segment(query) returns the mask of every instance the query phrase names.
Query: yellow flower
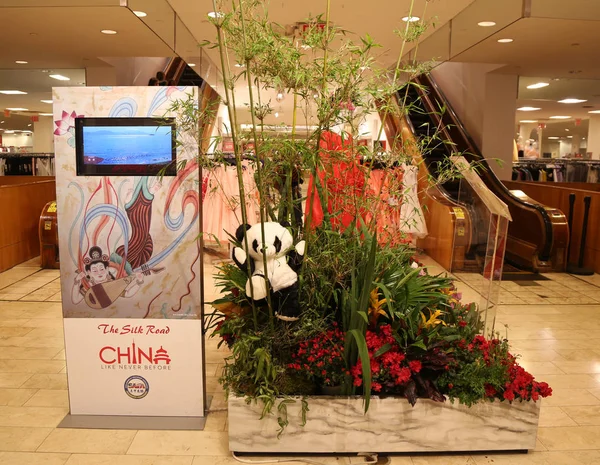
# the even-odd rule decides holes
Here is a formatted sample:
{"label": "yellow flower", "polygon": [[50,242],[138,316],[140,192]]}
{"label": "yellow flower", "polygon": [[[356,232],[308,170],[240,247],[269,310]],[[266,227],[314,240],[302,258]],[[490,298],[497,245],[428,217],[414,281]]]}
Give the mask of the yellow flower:
{"label": "yellow flower", "polygon": [[371,291],[370,295],[369,318],[371,324],[376,324],[377,320],[380,315],[386,315],[386,312],[382,309],[383,305],[387,303],[387,299],[379,299],[378,289],[376,288]]}
{"label": "yellow flower", "polygon": [[436,310],[433,312],[430,311],[430,316],[428,320],[423,312],[421,312],[421,314],[422,322],[421,327],[429,328],[430,327],[434,327],[440,324],[446,326],[446,323],[438,318],[443,312],[440,310]]}

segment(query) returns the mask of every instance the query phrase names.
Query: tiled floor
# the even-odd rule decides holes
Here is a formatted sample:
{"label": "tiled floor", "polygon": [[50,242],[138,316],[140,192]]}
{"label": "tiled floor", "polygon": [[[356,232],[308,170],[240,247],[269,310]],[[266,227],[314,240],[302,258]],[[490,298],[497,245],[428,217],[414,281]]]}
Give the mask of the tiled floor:
{"label": "tiled floor", "polygon": [[[0,274],[0,465],[227,465],[238,463],[227,454],[227,414],[223,411],[209,414],[205,432],[80,430],[55,429],[68,410],[68,403],[60,300],[57,271],[41,271],[33,261]],[[536,376],[550,383],[555,395],[543,402],[537,448],[528,454],[501,454],[392,456],[389,463],[396,465],[470,465],[497,464],[600,465],[600,321],[596,319],[600,313],[600,275],[583,279],[560,274],[540,283],[538,290],[505,282],[503,296],[512,300],[499,307],[498,318],[501,325],[508,325],[508,334],[515,351],[522,354],[521,363]],[[226,352],[216,349],[217,340],[208,339],[207,344],[207,390],[214,398],[213,409],[225,408],[223,393],[216,380]],[[477,287],[470,276],[460,276],[470,285],[458,284],[466,301],[478,297],[470,286]],[[316,459],[325,464],[357,463],[357,457],[325,457]],[[208,299],[215,296],[210,278],[211,268],[207,266]]]}

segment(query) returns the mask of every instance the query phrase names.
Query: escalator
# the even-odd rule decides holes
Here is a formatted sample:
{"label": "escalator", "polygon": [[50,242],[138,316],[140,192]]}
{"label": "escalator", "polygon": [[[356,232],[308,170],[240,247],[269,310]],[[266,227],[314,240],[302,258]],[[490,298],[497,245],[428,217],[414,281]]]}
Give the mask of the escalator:
{"label": "escalator", "polygon": [[465,255],[466,260],[476,265],[479,257],[484,253],[487,240],[486,212],[471,191],[463,186],[467,184],[457,179],[440,178],[450,165],[449,157],[458,153],[466,158],[469,163],[478,165],[478,173],[488,188],[508,206],[513,220],[510,224],[507,238],[505,261],[518,268],[536,272],[563,271],[565,266],[566,249],[568,241],[568,229],[565,215],[559,210],[544,206],[519,191],[510,192],[497,177],[486,160],[472,140],[441,91],[429,75],[421,75],[400,92],[398,98],[408,110],[407,119],[412,132],[419,142],[428,149],[422,151],[423,163],[429,175],[435,180],[439,181],[436,187],[442,196],[469,212],[471,228],[471,240]]}

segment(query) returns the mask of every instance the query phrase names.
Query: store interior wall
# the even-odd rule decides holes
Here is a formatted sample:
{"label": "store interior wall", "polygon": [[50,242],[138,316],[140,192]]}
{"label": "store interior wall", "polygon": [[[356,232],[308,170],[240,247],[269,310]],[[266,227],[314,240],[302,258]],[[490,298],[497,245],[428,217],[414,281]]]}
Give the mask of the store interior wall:
{"label": "store interior wall", "polygon": [[117,85],[117,74],[115,68],[109,66],[105,67],[86,67],[86,86],[113,86]]}
{"label": "store interior wall", "polygon": [[499,65],[489,64],[446,62],[436,67],[431,73],[473,140],[488,160],[497,158],[498,162],[490,162],[491,167],[501,180],[511,180],[511,165],[513,153],[514,121],[518,89],[518,76],[494,74],[491,72],[497,69]]}
{"label": "store interior wall", "polygon": [[33,138],[31,133],[16,133],[12,134],[8,133],[4,133],[2,139],[2,144],[7,147],[33,147]]}
{"label": "store interior wall", "polygon": [[157,72],[165,69],[171,57],[102,57],[101,59],[110,65],[115,71],[115,81],[117,86],[147,86],[149,79],[155,76]]}

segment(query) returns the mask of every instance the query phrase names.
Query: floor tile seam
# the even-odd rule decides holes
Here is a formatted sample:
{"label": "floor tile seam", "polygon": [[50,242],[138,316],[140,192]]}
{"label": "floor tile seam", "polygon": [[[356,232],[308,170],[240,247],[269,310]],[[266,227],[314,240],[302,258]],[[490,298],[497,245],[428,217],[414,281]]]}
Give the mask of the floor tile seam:
{"label": "floor tile seam", "polygon": [[[57,429],[55,428],[43,428],[45,429],[49,429],[49,431],[45,437],[41,440],[39,444],[35,450],[35,452],[38,452],[42,446],[46,441],[51,434]],[[37,427],[30,427],[33,428],[39,428]],[[43,453],[45,451],[39,451]]]}

